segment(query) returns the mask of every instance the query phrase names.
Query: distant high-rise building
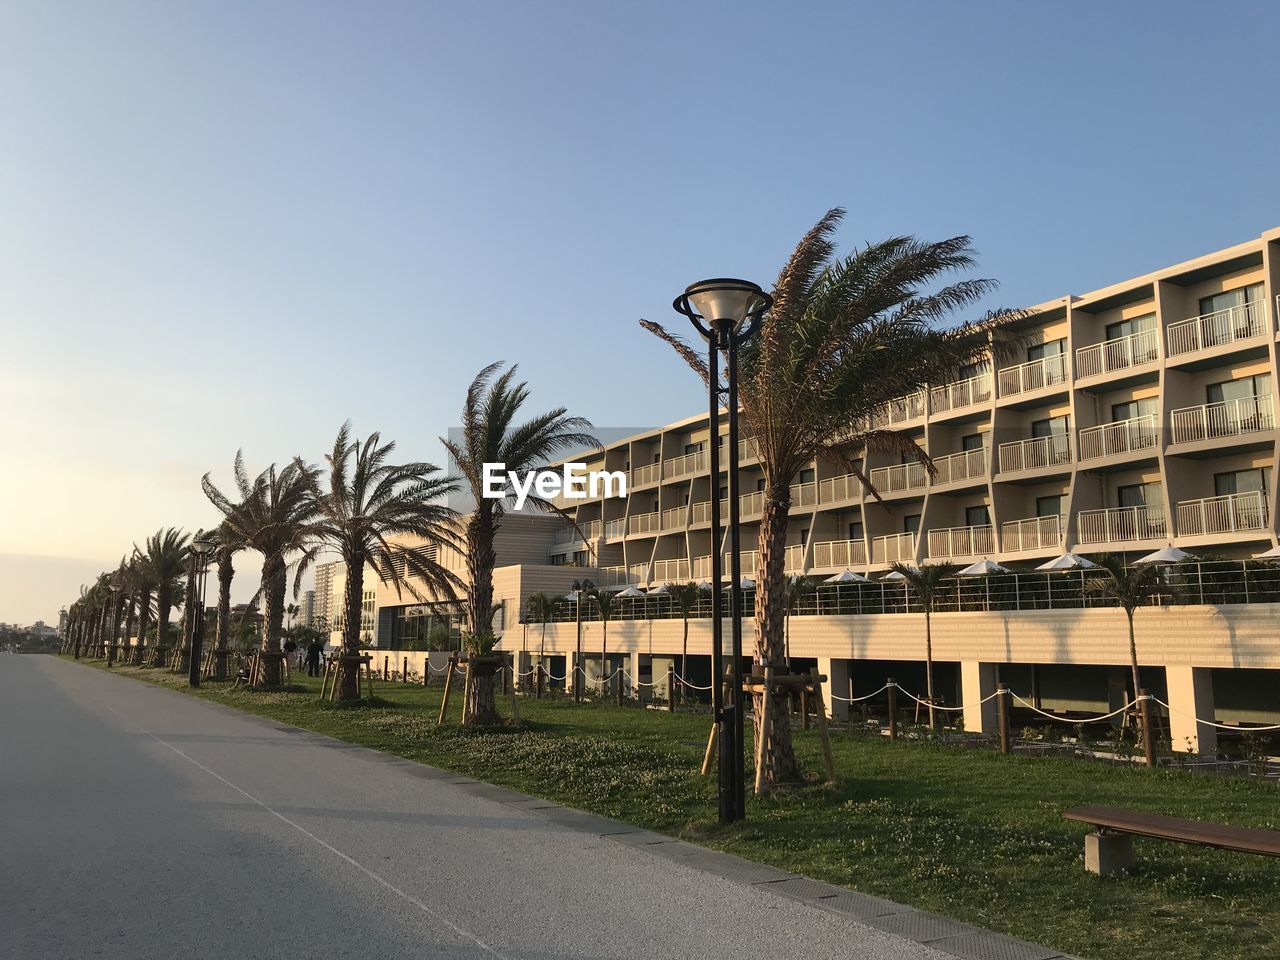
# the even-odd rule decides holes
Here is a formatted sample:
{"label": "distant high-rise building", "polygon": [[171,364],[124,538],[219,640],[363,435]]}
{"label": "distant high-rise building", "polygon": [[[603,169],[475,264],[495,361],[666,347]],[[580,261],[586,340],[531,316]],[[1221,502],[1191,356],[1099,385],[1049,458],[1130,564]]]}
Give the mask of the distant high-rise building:
{"label": "distant high-rise building", "polygon": [[315,616],[316,594],[316,590],[308,590],[303,593],[299,604],[300,610],[299,619],[302,624],[306,626],[312,626]]}

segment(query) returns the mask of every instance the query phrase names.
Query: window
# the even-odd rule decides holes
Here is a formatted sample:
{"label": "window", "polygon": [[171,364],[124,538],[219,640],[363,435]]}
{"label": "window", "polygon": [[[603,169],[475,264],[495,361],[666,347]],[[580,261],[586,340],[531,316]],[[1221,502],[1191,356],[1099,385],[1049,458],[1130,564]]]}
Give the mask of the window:
{"label": "window", "polygon": [[903,533],[918,534],[921,526],[921,514],[903,516]]}
{"label": "window", "polygon": [[847,531],[848,539],[852,541],[862,541],[864,538],[864,527],[862,522],[858,521],[848,522]]}
{"label": "window", "polygon": [[1160,507],[1161,496],[1159,483],[1152,482],[1118,486],[1117,491],[1117,499],[1119,507],[1137,507],[1141,506]]}
{"label": "window", "polygon": [[810,528],[805,527],[800,530],[799,541],[800,544],[806,544],[809,539]]}
{"label": "window", "polygon": [[1040,518],[1047,517],[1061,516],[1063,512],[1062,508],[1064,499],[1063,495],[1048,495],[1046,496],[1038,496],[1035,503],[1036,517]]}
{"label": "window", "polygon": [[1258,492],[1265,496],[1269,488],[1269,478],[1270,468],[1253,468],[1242,470],[1214,474],[1215,496],[1223,496]]}
{"label": "window", "polygon": [[1152,314],[1131,318],[1108,324],[1105,329],[1105,340],[1114,340],[1155,329],[1156,315]]}
{"label": "window", "polygon": [[969,506],[965,510],[965,525],[970,527],[977,526],[986,526],[990,524],[989,512],[986,505]]}
{"label": "window", "polygon": [[1055,436],[1066,436],[1069,432],[1068,416],[1060,416],[1034,421],[1031,425],[1031,437],[1036,438]]}
{"label": "window", "polygon": [[1235,400],[1246,400],[1261,396],[1268,396],[1271,391],[1271,380],[1269,372],[1232,380],[1209,384],[1206,388],[1206,402],[1212,404]]}
{"label": "window", "polygon": [[961,381],[973,379],[983,375],[986,371],[986,360],[961,366],[958,379]]}
{"label": "window", "polygon": [[1111,422],[1118,422],[1126,420],[1135,419],[1158,413],[1158,402],[1156,398],[1147,398],[1139,400],[1132,400],[1113,404],[1111,410]]}
{"label": "window", "polygon": [[1027,347],[1027,362],[1063,355],[1065,351],[1065,338]]}
{"label": "window", "polygon": [[815,471],[812,469],[802,469],[799,474],[799,483],[806,484],[814,482],[815,478]]}
{"label": "window", "polygon": [[757,492],[766,490],[765,489],[766,480],[762,477],[756,480],[756,490]]}
{"label": "window", "polygon": [[700,443],[686,443],[684,446],[684,454],[686,455],[695,454],[701,451],[703,445]]}
{"label": "window", "polygon": [[1257,283],[1201,298],[1199,302],[1200,315],[1212,314],[1259,301],[1263,298],[1263,284]]}
{"label": "window", "polygon": [[961,440],[961,447],[962,451],[979,450],[983,448],[984,435],[981,433],[977,433],[963,436]]}

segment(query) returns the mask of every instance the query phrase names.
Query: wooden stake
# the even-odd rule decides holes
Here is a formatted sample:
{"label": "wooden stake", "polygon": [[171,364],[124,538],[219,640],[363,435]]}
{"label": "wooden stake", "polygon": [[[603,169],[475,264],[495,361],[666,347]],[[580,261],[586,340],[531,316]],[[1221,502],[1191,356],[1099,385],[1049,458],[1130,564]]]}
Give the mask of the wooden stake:
{"label": "wooden stake", "polygon": [[886,679],[889,717],[889,729],[891,741],[897,739],[898,735],[897,690],[897,685],[893,677]]}
{"label": "wooden stake", "polygon": [[668,690],[668,695],[667,706],[668,712],[674,712],[675,708],[675,675],[674,666],[668,668],[667,682]]}
{"label": "wooden stake", "polygon": [[472,690],[473,681],[472,670],[472,663],[469,658],[465,664],[463,698],[461,724],[466,725],[468,721],[471,699],[470,695]]}
{"label": "wooden stake", "polygon": [[445,719],[451,692],[455,659],[451,657],[447,660],[444,687],[440,712],[438,720],[438,725],[442,725]]}
{"label": "wooden stake", "polygon": [[1010,751],[1008,686],[1004,683],[998,683],[997,714],[1000,752],[1007,755]]}
{"label": "wooden stake", "polygon": [[816,667],[811,669],[810,674],[813,685],[813,694],[816,699],[817,721],[821,739],[825,766],[829,785],[834,785],[836,781],[833,758],[830,744],[827,714],[820,676]]}
{"label": "wooden stake", "polygon": [[718,726],[713,719],[700,775],[705,776],[708,774],[715,751],[718,738]]}
{"label": "wooden stake", "polygon": [[754,790],[757,795],[762,795],[764,788],[767,743],[773,715],[773,696],[772,685],[774,674],[774,667],[767,664],[764,668],[764,687],[763,702],[761,714],[760,731],[756,746],[756,765],[754,783]]}

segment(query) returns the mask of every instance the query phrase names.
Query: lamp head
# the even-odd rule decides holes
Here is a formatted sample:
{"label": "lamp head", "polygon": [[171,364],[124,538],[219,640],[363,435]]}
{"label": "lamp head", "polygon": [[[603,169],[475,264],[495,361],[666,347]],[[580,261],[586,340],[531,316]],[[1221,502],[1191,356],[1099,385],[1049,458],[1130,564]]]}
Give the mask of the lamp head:
{"label": "lamp head", "polygon": [[211,536],[203,535],[193,541],[191,545],[192,552],[198,557],[202,558],[207,557],[213,553],[217,547],[216,541]]}
{"label": "lamp head", "polygon": [[673,308],[688,317],[699,329],[703,328],[701,321],[713,328],[718,324],[727,323],[734,334],[738,332],[749,319],[767,310],[773,303],[772,297],[764,292],[757,284],[745,280],[729,278],[715,278],[692,284],[673,301]]}

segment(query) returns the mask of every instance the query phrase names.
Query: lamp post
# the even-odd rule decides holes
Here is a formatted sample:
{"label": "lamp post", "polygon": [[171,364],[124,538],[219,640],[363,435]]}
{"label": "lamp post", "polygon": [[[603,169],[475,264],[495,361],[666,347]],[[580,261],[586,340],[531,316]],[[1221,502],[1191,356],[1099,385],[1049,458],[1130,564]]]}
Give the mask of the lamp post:
{"label": "lamp post", "polygon": [[205,592],[208,569],[208,560],[217,547],[216,541],[210,536],[200,536],[191,544],[191,551],[194,559],[198,566],[199,579],[195,591],[195,602],[192,614],[195,618],[192,628],[188,681],[190,688],[200,687],[203,654],[202,649],[205,621]]}
{"label": "lamp post", "polygon": [[[688,318],[708,344],[709,421],[710,431],[709,469],[711,538],[712,626],[712,696],[719,748],[719,818],[722,825],[742,819],[745,814],[744,722],[742,683],[742,610],[738,472],[738,418],[737,373],[739,345],[751,337],[761,315],[772,305],[772,298],[753,282],[719,277],[693,284],[673,301],[673,308]],[[722,634],[722,566],[721,521],[719,505],[719,419],[722,400],[727,410],[728,432],[727,496],[731,586],[730,591],[731,638],[730,695],[726,700],[723,692],[724,674]],[[727,385],[720,389],[718,365],[720,351],[725,352]]]}

